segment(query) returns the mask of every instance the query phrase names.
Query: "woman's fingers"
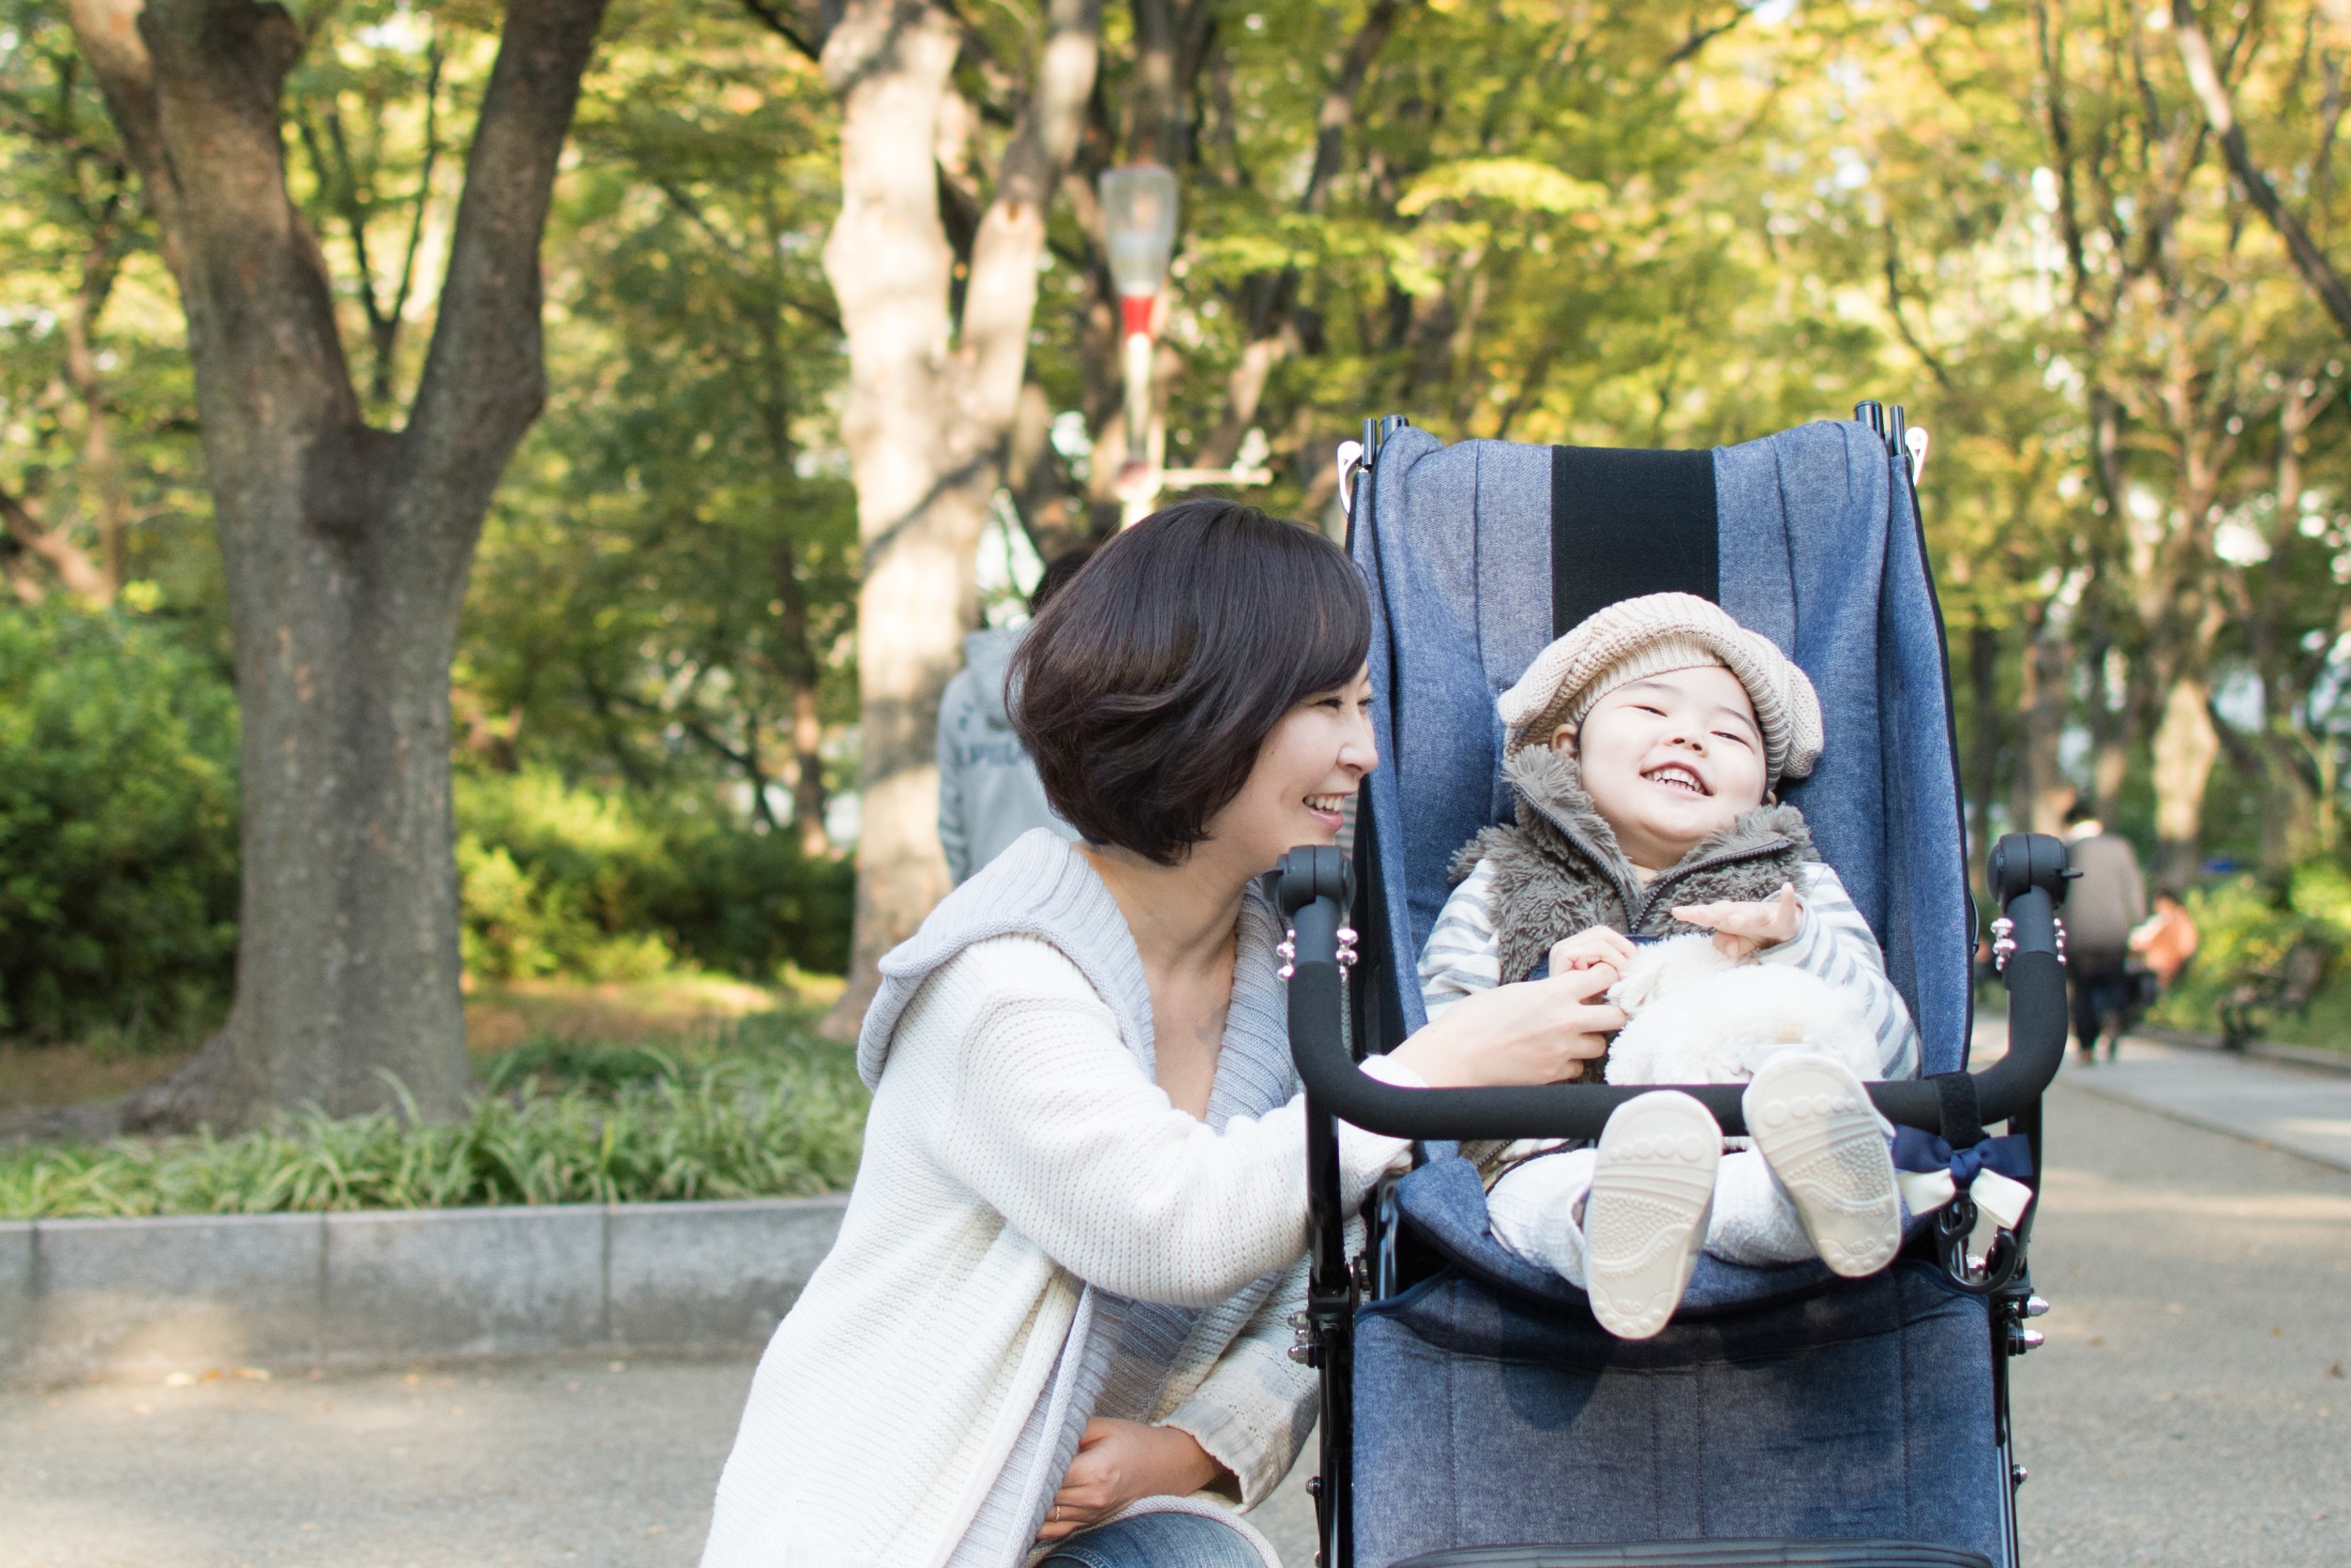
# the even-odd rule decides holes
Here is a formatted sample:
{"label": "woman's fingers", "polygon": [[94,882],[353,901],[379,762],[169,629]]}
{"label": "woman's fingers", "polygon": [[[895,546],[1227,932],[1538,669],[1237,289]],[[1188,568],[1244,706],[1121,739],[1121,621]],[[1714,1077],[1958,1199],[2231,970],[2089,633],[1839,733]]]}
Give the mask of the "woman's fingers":
{"label": "woman's fingers", "polygon": [[1533,983],[1548,989],[1550,1002],[1587,1003],[1606,991],[1620,976],[1617,967],[1608,963],[1592,967],[1554,973],[1548,979]]}

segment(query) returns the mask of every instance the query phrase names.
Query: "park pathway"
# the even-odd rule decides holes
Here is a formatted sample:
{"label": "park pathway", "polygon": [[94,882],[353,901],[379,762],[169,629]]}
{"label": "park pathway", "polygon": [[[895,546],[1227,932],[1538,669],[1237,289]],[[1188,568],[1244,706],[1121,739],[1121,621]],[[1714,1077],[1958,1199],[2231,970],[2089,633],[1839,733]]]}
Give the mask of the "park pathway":
{"label": "park pathway", "polygon": [[[2133,1044],[2119,1064],[2067,1069],[2049,1104],[2050,1172],[2036,1249],[2049,1345],[2017,1364],[2018,1457],[2033,1473],[2021,1497],[2027,1562],[2181,1568],[2309,1568],[2351,1560],[2351,1172],[2286,1151],[2310,1138],[2343,1138],[2351,1080]],[[599,1358],[312,1379],[300,1367],[270,1368],[272,1378],[91,1385],[0,1393],[0,1568],[229,1568],[238,1564],[410,1568],[505,1564],[685,1568],[695,1561],[713,1486],[750,1375],[747,1362],[608,1362]],[[1294,1568],[1311,1561],[1304,1467],[1259,1515]]]}

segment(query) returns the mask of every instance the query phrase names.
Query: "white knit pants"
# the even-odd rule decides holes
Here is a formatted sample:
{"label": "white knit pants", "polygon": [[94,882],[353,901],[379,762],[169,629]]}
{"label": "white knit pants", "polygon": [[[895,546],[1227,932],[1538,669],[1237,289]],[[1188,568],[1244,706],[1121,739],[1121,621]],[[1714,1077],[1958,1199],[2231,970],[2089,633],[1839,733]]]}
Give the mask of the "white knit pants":
{"label": "white knit pants", "polygon": [[[1584,1148],[1537,1156],[1513,1168],[1498,1180],[1487,1198],[1490,1230],[1498,1242],[1516,1255],[1556,1272],[1581,1288],[1587,1281],[1582,1210],[1593,1178],[1598,1150]],[[1725,1261],[1752,1267],[1803,1261],[1817,1256],[1790,1198],[1759,1152],[1748,1148],[1725,1153],[1718,1166],[1705,1252]]]}

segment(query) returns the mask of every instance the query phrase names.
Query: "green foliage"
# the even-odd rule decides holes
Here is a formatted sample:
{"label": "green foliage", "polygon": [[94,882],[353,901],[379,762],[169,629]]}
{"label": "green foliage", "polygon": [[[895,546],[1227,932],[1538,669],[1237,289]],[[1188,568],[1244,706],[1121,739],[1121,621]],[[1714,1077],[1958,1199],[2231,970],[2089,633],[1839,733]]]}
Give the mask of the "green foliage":
{"label": "green foliage", "polygon": [[683,800],[739,791],[743,810],[766,826],[784,822],[816,851],[830,781],[821,739],[855,716],[854,672],[848,656],[857,564],[853,496],[833,456],[838,330],[818,260],[838,182],[828,95],[813,68],[740,14],[649,1],[616,9],[573,130],[581,166],[561,185],[550,225],[550,405],[517,458],[483,535],[457,669],[458,701],[475,754]]}
{"label": "green foliage", "polygon": [[175,1214],[243,1214],[583,1202],[619,1202],[814,1195],[846,1186],[857,1168],[867,1101],[849,1047],[818,1040],[801,1019],[775,1014],[738,1024],[715,1053],[688,1068],[649,1050],[633,1066],[659,1058],[659,1072],[634,1072],[627,1051],[537,1048],[537,1057],[491,1077],[503,1088],[477,1098],[464,1123],[421,1126],[412,1118],[385,1112],[339,1121],[312,1112],[279,1128],[221,1140],[207,1137],[78,1147],[38,1147],[0,1155],[0,1218],[100,1217]]}
{"label": "green foliage", "polygon": [[[2149,1015],[2157,1023],[2207,1032],[2220,1031],[2219,1007],[2246,972],[2277,972],[2296,944],[2313,941],[2337,954],[2351,950],[2351,877],[2339,866],[2321,863],[2298,868],[2282,893],[2247,874],[2191,891],[2184,902],[2202,938],[2190,970]],[[2351,1048],[2351,988],[2338,972],[2322,987],[2305,1016],[2268,1015],[2262,1019],[2263,1033],[2281,1040]]]}
{"label": "green foliage", "polygon": [[216,1019],[230,986],[237,895],[236,731],[233,696],[219,673],[187,649],[170,627],[131,614],[80,611],[56,604],[0,611],[0,1031],[38,1038],[117,1030],[138,1040],[178,1039]]}
{"label": "green foliage", "polygon": [[806,970],[836,972],[845,966],[851,872],[846,862],[803,856],[790,834],[754,829],[719,813],[689,811],[674,799],[568,786],[550,772],[533,769],[517,775],[460,773],[456,785],[466,970],[482,978],[513,979],[561,973],[594,980],[643,979],[683,961],[748,978],[772,978],[786,961]]}

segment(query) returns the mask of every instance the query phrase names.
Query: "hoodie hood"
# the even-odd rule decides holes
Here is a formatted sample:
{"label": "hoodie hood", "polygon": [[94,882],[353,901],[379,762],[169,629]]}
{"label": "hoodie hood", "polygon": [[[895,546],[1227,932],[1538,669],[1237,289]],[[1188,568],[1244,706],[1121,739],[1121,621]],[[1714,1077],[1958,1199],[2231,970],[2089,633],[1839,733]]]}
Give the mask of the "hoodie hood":
{"label": "hoodie hood", "polygon": [[[967,948],[996,937],[1020,934],[1049,942],[1073,962],[1117,1018],[1121,1039],[1147,1077],[1155,1073],[1148,985],[1136,944],[1114,897],[1078,847],[1047,829],[1025,834],[937,906],[913,937],[884,956],[877,966],[883,980],[860,1026],[858,1074],[870,1089],[880,1084],[897,1022],[927,979]],[[1232,997],[1206,1120],[1219,1129],[1232,1114],[1260,1115],[1287,1102],[1297,1092],[1287,1033],[1287,992],[1274,950],[1283,927],[1260,886],[1250,883],[1240,916]]]}
{"label": "hoodie hood", "polygon": [[1028,627],[1022,626],[1003,628],[986,628],[966,634],[963,643],[967,668],[972,675],[979,714],[990,727],[1009,731],[1011,727],[1007,706],[1007,674],[1010,661]]}

